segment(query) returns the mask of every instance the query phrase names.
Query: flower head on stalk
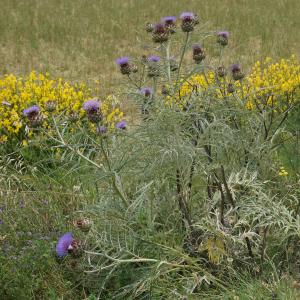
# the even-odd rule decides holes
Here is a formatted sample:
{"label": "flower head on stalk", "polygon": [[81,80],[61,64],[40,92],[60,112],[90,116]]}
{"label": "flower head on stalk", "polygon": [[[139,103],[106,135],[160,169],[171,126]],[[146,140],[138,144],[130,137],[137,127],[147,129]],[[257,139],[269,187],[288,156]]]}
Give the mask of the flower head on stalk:
{"label": "flower head on stalk", "polygon": [[107,127],[105,126],[98,126],[96,132],[97,130],[97,134],[101,135],[105,135],[107,132]]}
{"label": "flower head on stalk", "polygon": [[228,45],[229,33],[228,31],[221,31],[217,33],[217,41],[221,46],[225,46]]}
{"label": "flower head on stalk", "polygon": [[158,23],[154,25],[152,33],[152,38],[155,43],[162,43],[167,41],[169,37],[169,31],[165,24],[163,23]]}
{"label": "flower head on stalk", "polygon": [[235,81],[243,79],[245,75],[244,74],[242,71],[241,66],[238,64],[232,64],[230,68],[232,75],[232,77]]}
{"label": "flower head on stalk", "polygon": [[100,118],[102,117],[100,107],[101,109],[101,103],[97,100],[99,99],[93,99],[86,101],[83,105],[83,109],[86,111],[88,119],[93,122],[97,122],[102,119]]}
{"label": "flower head on stalk", "polygon": [[39,126],[42,122],[42,117],[40,114],[40,107],[36,105],[31,106],[23,110],[23,115],[28,118],[28,120],[30,124],[32,127]]}
{"label": "flower head on stalk", "polygon": [[131,66],[130,62],[129,57],[121,57],[116,60],[116,64],[119,65],[121,74],[125,75],[129,75],[130,74],[132,70],[131,71]]}
{"label": "flower head on stalk", "polygon": [[144,96],[146,97],[150,97],[152,94],[153,93],[152,88],[148,87],[144,87],[140,89],[140,93]]}
{"label": "flower head on stalk", "polygon": [[23,110],[23,115],[28,118],[30,119],[34,118],[38,115],[40,111],[40,107],[36,105],[34,105],[32,106],[27,108]]}
{"label": "flower head on stalk", "polygon": [[182,21],[181,26],[183,32],[189,32],[193,31],[195,26],[195,22],[196,18],[195,19],[195,14],[191,12],[184,12],[180,15],[181,23]]}
{"label": "flower head on stalk", "polygon": [[203,48],[198,44],[194,44],[192,48],[193,52],[193,60],[198,64],[202,62],[205,58],[206,56]]}
{"label": "flower head on stalk", "polygon": [[176,30],[176,17],[174,16],[167,16],[163,18],[162,17],[162,22],[164,23],[166,28],[168,29],[171,34],[175,33],[176,32],[175,28]]}
{"label": "flower head on stalk", "polygon": [[63,257],[66,256],[71,248],[71,245],[73,241],[73,238],[72,233],[66,233],[60,237],[57,243],[56,248],[56,252],[59,257]]}
{"label": "flower head on stalk", "polygon": [[151,55],[153,56],[149,56],[147,60],[148,62],[148,76],[153,78],[154,77],[159,77],[160,75],[160,67],[159,65],[160,57],[155,55]]}
{"label": "flower head on stalk", "polygon": [[124,119],[123,121],[119,122],[116,124],[116,128],[123,130],[125,130],[127,125],[127,123]]}
{"label": "flower head on stalk", "polygon": [[155,55],[152,55],[148,57],[148,62],[154,62],[155,63],[160,61],[160,57]]}

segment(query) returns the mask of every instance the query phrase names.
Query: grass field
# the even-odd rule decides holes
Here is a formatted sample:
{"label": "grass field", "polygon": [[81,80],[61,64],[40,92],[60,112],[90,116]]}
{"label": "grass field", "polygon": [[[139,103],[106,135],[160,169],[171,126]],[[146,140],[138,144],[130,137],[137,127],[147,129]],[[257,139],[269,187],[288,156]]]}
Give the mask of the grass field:
{"label": "grass field", "polygon": [[46,70],[55,76],[63,76],[71,80],[88,80],[92,82],[99,80],[106,90],[116,84],[116,75],[114,61],[116,57],[126,54],[142,54],[140,50],[144,24],[148,21],[157,22],[160,16],[171,15],[178,15],[183,11],[193,11],[197,12],[206,28],[211,30],[218,29],[227,29],[231,32],[230,56],[249,66],[253,61],[269,56],[276,58],[289,56],[295,53],[299,58],[300,38],[299,32],[300,24],[300,2],[296,0],[194,0],[161,1],[157,0],[63,0],[1,0],[0,21],[0,73],[12,72],[21,74],[26,73],[33,69],[42,71]]}

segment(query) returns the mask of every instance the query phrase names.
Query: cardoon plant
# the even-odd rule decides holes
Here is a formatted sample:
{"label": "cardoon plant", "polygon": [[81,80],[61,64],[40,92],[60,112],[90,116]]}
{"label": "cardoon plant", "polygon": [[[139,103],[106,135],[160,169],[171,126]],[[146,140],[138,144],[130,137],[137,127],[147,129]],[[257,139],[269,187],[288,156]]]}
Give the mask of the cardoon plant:
{"label": "cardoon plant", "polygon": [[[291,181],[287,189],[286,184],[290,173],[279,165],[278,147],[284,144],[287,130],[283,126],[298,102],[286,101],[284,107],[279,109],[278,102],[285,97],[270,86],[267,91],[251,85],[258,75],[250,78],[238,63],[227,67],[221,50],[218,56],[204,51],[203,45],[211,38],[216,48],[215,32],[197,32],[198,17],[194,13],[186,12],[180,15],[182,32],[169,33],[176,20],[169,16],[153,27],[152,35],[154,46],[150,47],[152,55],[144,54],[136,74],[132,74],[129,58],[122,58],[117,62],[123,74],[130,75],[125,89],[119,95],[133,101],[138,107],[142,107],[141,114],[136,113],[128,127],[125,118],[110,129],[98,121],[96,134],[84,134],[84,138],[72,137],[77,143],[72,144],[63,136],[64,128],[56,127],[59,144],[77,155],[95,169],[95,198],[90,209],[95,214],[95,221],[89,233],[90,249],[86,250],[88,269],[102,284],[99,288],[99,297],[154,297],[158,299],[181,298],[190,297],[200,299],[203,295],[202,283],[206,282],[205,290],[226,289],[229,283],[251,268],[250,275],[256,278],[271,266],[285,262],[286,248],[282,246],[281,253],[270,261],[271,248],[283,244],[296,253],[296,246],[299,239],[298,212],[296,182]],[[87,115],[97,116],[102,107],[93,103],[84,107]],[[219,32],[216,37],[221,49],[228,44],[229,32]],[[121,276],[125,283],[121,287],[113,281]],[[80,220],[75,226],[82,230],[84,221]],[[176,63],[177,68],[172,67],[172,58]],[[130,278],[123,278],[123,274],[130,274]]]}

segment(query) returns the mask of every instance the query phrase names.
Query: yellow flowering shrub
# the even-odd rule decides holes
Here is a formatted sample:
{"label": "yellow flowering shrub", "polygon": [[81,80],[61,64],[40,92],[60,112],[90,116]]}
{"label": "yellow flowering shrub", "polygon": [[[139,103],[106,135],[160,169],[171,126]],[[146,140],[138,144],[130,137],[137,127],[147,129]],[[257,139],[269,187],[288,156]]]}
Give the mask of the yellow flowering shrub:
{"label": "yellow flowering shrub", "polygon": [[[83,103],[91,97],[92,90],[83,83],[75,84],[71,84],[65,81],[61,78],[51,79],[48,73],[44,74],[38,74],[34,71],[24,78],[18,78],[12,74],[0,78],[0,143],[6,142],[8,139],[24,134],[25,132],[26,121],[23,115],[23,110],[33,105],[37,105],[40,109],[43,121],[43,126],[45,129],[48,125],[47,119],[50,113],[56,115],[63,114],[67,117],[75,116],[80,119],[84,116],[85,112],[82,108]],[[102,103],[101,109],[105,125],[112,126],[123,117],[123,112],[121,111],[117,102],[112,96],[108,96]],[[52,106],[51,113],[49,107]],[[29,132],[29,135],[33,133]]]}
{"label": "yellow flowering shrub", "polygon": [[300,64],[293,55],[290,59],[282,59],[278,62],[273,62],[269,57],[263,62],[259,61],[255,63],[250,72],[243,80],[242,85],[240,80],[234,81],[228,75],[223,78],[218,77],[215,72],[209,71],[208,73],[197,74],[192,76],[186,80],[181,82],[179,92],[175,97],[167,96],[165,101],[169,105],[176,105],[180,107],[184,106],[186,102],[193,92],[209,92],[214,94],[215,98],[222,99],[229,94],[227,87],[230,82],[237,96],[245,100],[245,106],[249,109],[258,109],[263,110],[269,108],[276,110],[286,110],[292,104],[299,100],[300,92]]}

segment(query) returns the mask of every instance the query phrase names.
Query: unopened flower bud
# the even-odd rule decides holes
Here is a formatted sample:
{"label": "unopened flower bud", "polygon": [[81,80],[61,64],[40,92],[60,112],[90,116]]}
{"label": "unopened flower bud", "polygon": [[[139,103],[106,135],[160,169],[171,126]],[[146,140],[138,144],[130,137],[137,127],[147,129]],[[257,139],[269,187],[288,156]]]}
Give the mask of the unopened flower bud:
{"label": "unopened flower bud", "polygon": [[160,57],[158,56],[153,55],[149,57],[148,58],[148,76],[151,77],[159,77],[160,75],[160,64],[159,66]]}
{"label": "unopened flower bud", "polygon": [[222,77],[221,78],[225,77],[227,72],[226,73],[226,68],[224,66],[220,66],[217,68],[217,72],[216,72],[218,77]]}
{"label": "unopened flower bud", "polygon": [[199,44],[194,44],[192,50],[193,48],[193,60],[198,64],[202,62],[205,58],[206,57],[205,53],[203,49]]}
{"label": "unopened flower bud", "polygon": [[75,227],[76,227],[82,231],[84,232],[88,232],[90,229],[92,225],[92,221],[86,218],[82,218],[82,219],[75,220],[73,223]]}
{"label": "unopened flower bud", "polygon": [[229,83],[227,87],[227,92],[231,94],[235,92],[235,89],[233,84],[231,83]]}
{"label": "unopened flower bud", "polygon": [[154,25],[152,23],[148,22],[147,22],[145,26],[145,30],[150,33],[151,31],[152,33],[154,29]]}
{"label": "unopened flower bud", "polygon": [[46,102],[46,109],[48,112],[52,112],[55,111],[57,105],[56,101],[49,100],[51,101]]}

